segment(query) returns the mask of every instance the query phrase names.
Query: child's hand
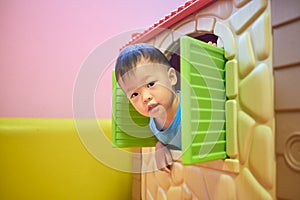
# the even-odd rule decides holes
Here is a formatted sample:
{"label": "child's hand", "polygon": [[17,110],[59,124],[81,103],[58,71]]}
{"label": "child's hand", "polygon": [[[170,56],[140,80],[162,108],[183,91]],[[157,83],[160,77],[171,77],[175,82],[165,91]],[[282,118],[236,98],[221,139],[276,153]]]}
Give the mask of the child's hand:
{"label": "child's hand", "polygon": [[172,156],[168,148],[162,142],[158,141],[156,144],[155,149],[155,154],[156,162],[158,169],[159,169],[168,173],[170,173],[170,168],[173,162]]}
{"label": "child's hand", "polygon": [[211,44],[213,46],[217,46],[217,44],[211,41],[209,41],[208,44]]}

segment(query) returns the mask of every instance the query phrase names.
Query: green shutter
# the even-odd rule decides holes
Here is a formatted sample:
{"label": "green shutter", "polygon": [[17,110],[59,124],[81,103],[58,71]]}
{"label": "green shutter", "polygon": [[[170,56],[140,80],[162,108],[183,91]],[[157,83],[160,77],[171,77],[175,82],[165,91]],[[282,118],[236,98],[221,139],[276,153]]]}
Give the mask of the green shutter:
{"label": "green shutter", "polygon": [[126,96],[122,90],[117,83],[115,77],[113,70],[112,79],[112,92],[113,96],[112,101],[112,136],[113,144],[117,147],[140,147],[155,146],[157,140],[151,131],[149,127],[149,118],[143,116],[139,114],[131,104]]}
{"label": "green shutter", "polygon": [[181,79],[182,101],[182,149],[183,153],[182,158],[184,164],[193,164],[213,160],[226,158],[225,122],[225,104],[226,100],[225,83],[225,73],[224,69],[225,65],[224,50],[201,41],[185,36],[180,39],[181,63]]}

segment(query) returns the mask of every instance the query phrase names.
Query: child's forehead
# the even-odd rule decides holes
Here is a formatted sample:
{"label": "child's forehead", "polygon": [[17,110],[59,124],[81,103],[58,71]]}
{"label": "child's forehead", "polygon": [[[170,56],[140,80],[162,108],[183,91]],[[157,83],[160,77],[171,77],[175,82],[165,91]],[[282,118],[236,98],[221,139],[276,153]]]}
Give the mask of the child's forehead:
{"label": "child's forehead", "polygon": [[135,67],[126,72],[122,77],[135,76],[141,77],[146,75],[149,74],[156,74],[158,72],[167,71],[168,67],[168,66],[158,63],[138,63]]}
{"label": "child's forehead", "polygon": [[155,63],[151,63],[149,64],[139,64],[134,68],[130,70],[120,77],[119,82],[121,84],[122,88],[129,91],[134,89],[143,85],[152,78],[158,78],[166,75],[165,73],[167,72],[168,66],[160,64]]}
{"label": "child's forehead", "polygon": [[142,67],[143,69],[152,68],[167,68],[169,67],[164,64],[158,63],[153,62],[149,60],[142,59],[141,61],[136,64],[135,68]]}

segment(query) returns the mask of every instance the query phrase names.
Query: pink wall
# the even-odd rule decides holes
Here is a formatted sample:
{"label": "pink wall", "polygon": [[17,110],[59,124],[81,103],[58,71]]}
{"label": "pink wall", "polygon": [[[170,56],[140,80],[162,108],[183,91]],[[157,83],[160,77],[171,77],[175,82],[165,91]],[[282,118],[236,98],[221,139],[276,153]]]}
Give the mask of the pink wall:
{"label": "pink wall", "polygon": [[[112,45],[108,54],[114,58],[117,56],[118,48],[124,45],[129,40],[131,32],[137,29],[142,30],[148,27],[185,2],[185,0],[162,1],[158,0],[133,0],[127,1],[111,0],[107,1],[91,0],[64,1],[36,0],[11,0],[0,2],[0,26],[1,30],[0,41],[0,92],[1,96],[0,111],[0,117],[42,117],[68,118],[73,116],[72,103],[74,86],[83,64],[85,60],[89,60],[89,56],[99,45],[117,38],[117,42]],[[95,109],[98,117],[110,117],[111,113],[110,71],[109,70],[101,80],[95,93]],[[100,56],[98,62],[104,62]]]}

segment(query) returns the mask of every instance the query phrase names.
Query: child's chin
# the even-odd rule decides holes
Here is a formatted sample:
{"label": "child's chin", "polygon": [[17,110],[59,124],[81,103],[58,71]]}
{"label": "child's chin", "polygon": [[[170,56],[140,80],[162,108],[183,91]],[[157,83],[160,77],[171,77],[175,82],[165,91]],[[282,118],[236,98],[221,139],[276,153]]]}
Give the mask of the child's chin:
{"label": "child's chin", "polygon": [[154,113],[150,113],[149,116],[153,118],[161,117],[162,115],[162,113],[158,112],[152,112]]}
{"label": "child's chin", "polygon": [[149,112],[149,116],[155,118],[159,116],[159,113],[157,112]]}

